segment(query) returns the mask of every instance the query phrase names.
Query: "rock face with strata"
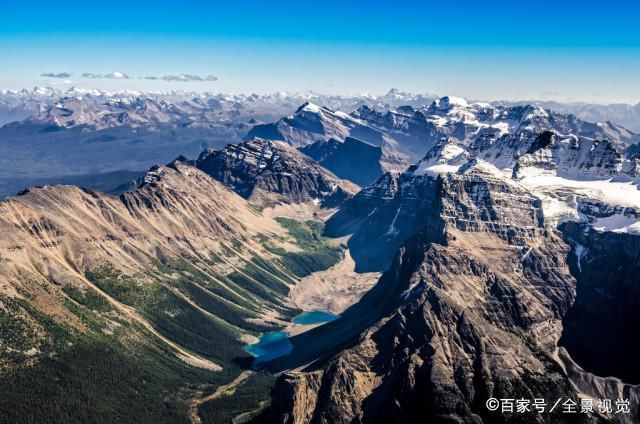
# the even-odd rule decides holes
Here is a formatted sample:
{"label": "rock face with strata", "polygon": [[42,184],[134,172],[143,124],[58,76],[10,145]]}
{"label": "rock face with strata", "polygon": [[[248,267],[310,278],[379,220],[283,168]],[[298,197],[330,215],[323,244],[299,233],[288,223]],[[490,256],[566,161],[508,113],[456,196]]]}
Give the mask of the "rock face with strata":
{"label": "rock face with strata", "polygon": [[[424,226],[404,243],[378,284],[363,299],[320,333],[294,338],[294,354],[271,364],[274,369],[292,369],[302,366],[302,371],[285,374],[278,380],[274,403],[263,419],[289,423],[318,422],[498,422],[514,420],[525,422],[560,422],[562,415],[506,414],[488,412],[484,404],[487,398],[578,398],[554,355],[563,317],[573,302],[576,283],[566,262],[570,249],[557,232],[544,227],[539,200],[517,185],[497,178],[481,164],[473,164],[460,173],[431,178],[431,202],[420,218]],[[318,349],[312,340],[321,336],[325,346],[315,355],[326,359],[309,364],[309,350]],[[378,319],[367,322],[362,318],[374,310],[380,315]],[[335,355],[336,344],[345,348]]]}
{"label": "rock face with strata", "polygon": [[358,189],[354,184],[340,179],[297,150],[281,142],[258,139],[254,139],[243,143],[227,145],[223,150],[209,150],[202,153],[193,164],[243,197],[262,205],[267,205],[279,202],[292,203],[302,203],[315,201],[326,206],[335,206],[353,194]]}

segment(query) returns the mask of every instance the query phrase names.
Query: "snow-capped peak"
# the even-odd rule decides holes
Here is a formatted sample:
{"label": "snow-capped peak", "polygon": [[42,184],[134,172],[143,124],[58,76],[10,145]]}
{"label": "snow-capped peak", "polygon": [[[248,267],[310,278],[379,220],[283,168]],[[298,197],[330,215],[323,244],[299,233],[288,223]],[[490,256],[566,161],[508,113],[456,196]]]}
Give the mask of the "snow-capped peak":
{"label": "snow-capped peak", "polygon": [[298,109],[296,113],[297,113],[304,111],[314,113],[319,113],[321,112],[323,108],[311,102],[307,101],[301,105]]}
{"label": "snow-capped peak", "polygon": [[444,110],[448,110],[457,107],[465,108],[469,106],[466,100],[462,98],[453,96],[446,96],[439,99],[436,99],[433,103],[436,109]]}

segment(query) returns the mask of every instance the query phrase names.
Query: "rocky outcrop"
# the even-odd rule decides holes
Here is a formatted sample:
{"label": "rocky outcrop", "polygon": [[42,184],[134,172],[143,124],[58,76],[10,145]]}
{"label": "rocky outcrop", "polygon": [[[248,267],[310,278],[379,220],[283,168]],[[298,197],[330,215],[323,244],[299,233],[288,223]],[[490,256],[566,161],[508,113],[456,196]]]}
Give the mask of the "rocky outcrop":
{"label": "rocky outcrop", "polygon": [[[511,241],[524,237],[521,233],[523,226],[517,232],[511,223],[515,219],[534,219],[541,222],[540,201],[532,197],[510,180],[494,175],[495,169],[488,165],[472,161],[459,170],[459,174],[444,174],[438,178],[430,175],[416,175],[410,172],[401,174],[387,173],[374,184],[365,188],[352,198],[334,215],[328,220],[326,229],[328,234],[336,237],[352,234],[348,243],[359,271],[378,271],[386,269],[394,253],[401,243],[424,226],[427,214],[433,209],[441,208],[444,219],[454,219],[460,228],[494,232]],[[468,202],[461,206],[461,199],[456,199],[457,204],[439,203],[445,200],[438,194],[443,191],[464,195]],[[531,202],[522,205],[522,195]],[[521,210],[510,210],[521,204]],[[491,192],[491,201],[487,202],[489,192]]]}
{"label": "rocky outcrop", "polygon": [[562,136],[552,131],[544,131],[532,142],[526,154],[519,157],[518,167],[537,167],[543,169],[557,170],[559,175],[570,176],[586,175],[592,178],[597,177],[613,177],[631,168],[623,153],[623,148],[617,143],[606,140],[601,140],[582,138],[574,135]]}
{"label": "rocky outcrop", "polygon": [[297,150],[283,143],[259,139],[255,139],[239,144],[231,144],[220,150],[210,150],[203,152],[193,164],[243,197],[262,206],[271,205],[279,202],[292,203],[304,203],[313,201],[328,207],[336,206],[357,191],[356,185],[340,179]]}

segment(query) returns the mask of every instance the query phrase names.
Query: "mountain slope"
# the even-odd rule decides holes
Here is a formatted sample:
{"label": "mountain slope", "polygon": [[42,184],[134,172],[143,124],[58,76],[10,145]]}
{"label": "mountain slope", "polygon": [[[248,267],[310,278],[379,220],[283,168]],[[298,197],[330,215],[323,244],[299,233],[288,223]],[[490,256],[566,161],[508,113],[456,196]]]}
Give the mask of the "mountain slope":
{"label": "mountain slope", "polygon": [[336,206],[357,191],[357,186],[340,179],[295,149],[283,143],[259,139],[255,139],[239,144],[231,144],[220,150],[209,150],[201,154],[193,164],[242,196],[261,206],[274,204],[279,202],[292,203],[305,203],[314,201],[325,206]]}
{"label": "mountain slope", "polygon": [[351,181],[361,186],[365,186],[372,183],[384,173],[380,163],[382,156],[382,149],[353,138],[347,137],[342,143],[336,140],[320,141],[300,148],[301,151],[341,178]]}
{"label": "mountain slope", "polygon": [[330,267],[341,258],[340,248],[325,243],[319,235],[299,237],[311,231],[305,224],[264,218],[244,200],[193,166],[177,161],[167,166],[157,166],[148,172],[139,188],[116,197],[70,186],[52,186],[26,190],[22,195],[0,202],[0,376],[0,382],[13,388],[0,402],[0,421],[37,423],[53,416],[65,421],[139,422],[186,421],[187,407],[197,385],[207,389],[232,381],[250,359],[242,347],[261,332],[277,328],[297,313],[286,297],[290,287],[309,273]]}
{"label": "mountain slope", "polygon": [[335,111],[306,101],[294,114],[283,118],[276,122],[269,124],[257,125],[249,131],[247,138],[259,137],[271,140],[283,141],[295,147],[303,147],[319,141],[327,142],[331,140],[343,141],[349,136],[382,149],[383,154],[379,164],[385,169],[400,169],[407,165],[412,159],[397,141],[390,135],[370,125],[366,122],[341,111]]}

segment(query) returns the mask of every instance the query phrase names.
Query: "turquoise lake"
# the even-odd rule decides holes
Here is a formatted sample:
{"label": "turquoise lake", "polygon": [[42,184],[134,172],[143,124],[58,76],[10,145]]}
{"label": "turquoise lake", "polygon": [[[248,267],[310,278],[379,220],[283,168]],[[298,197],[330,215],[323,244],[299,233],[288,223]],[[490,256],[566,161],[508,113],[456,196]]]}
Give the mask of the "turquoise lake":
{"label": "turquoise lake", "polygon": [[[257,343],[246,346],[244,350],[255,358],[257,363],[266,361],[290,354],[293,348],[285,330],[277,331],[268,332],[262,335]],[[328,311],[306,311],[296,316],[292,321],[296,325],[309,325],[326,323],[336,319],[340,316]]]}
{"label": "turquoise lake", "polygon": [[299,325],[310,325],[314,324],[330,322],[338,318],[340,316],[328,311],[308,311],[300,314],[295,317],[292,322]]}

